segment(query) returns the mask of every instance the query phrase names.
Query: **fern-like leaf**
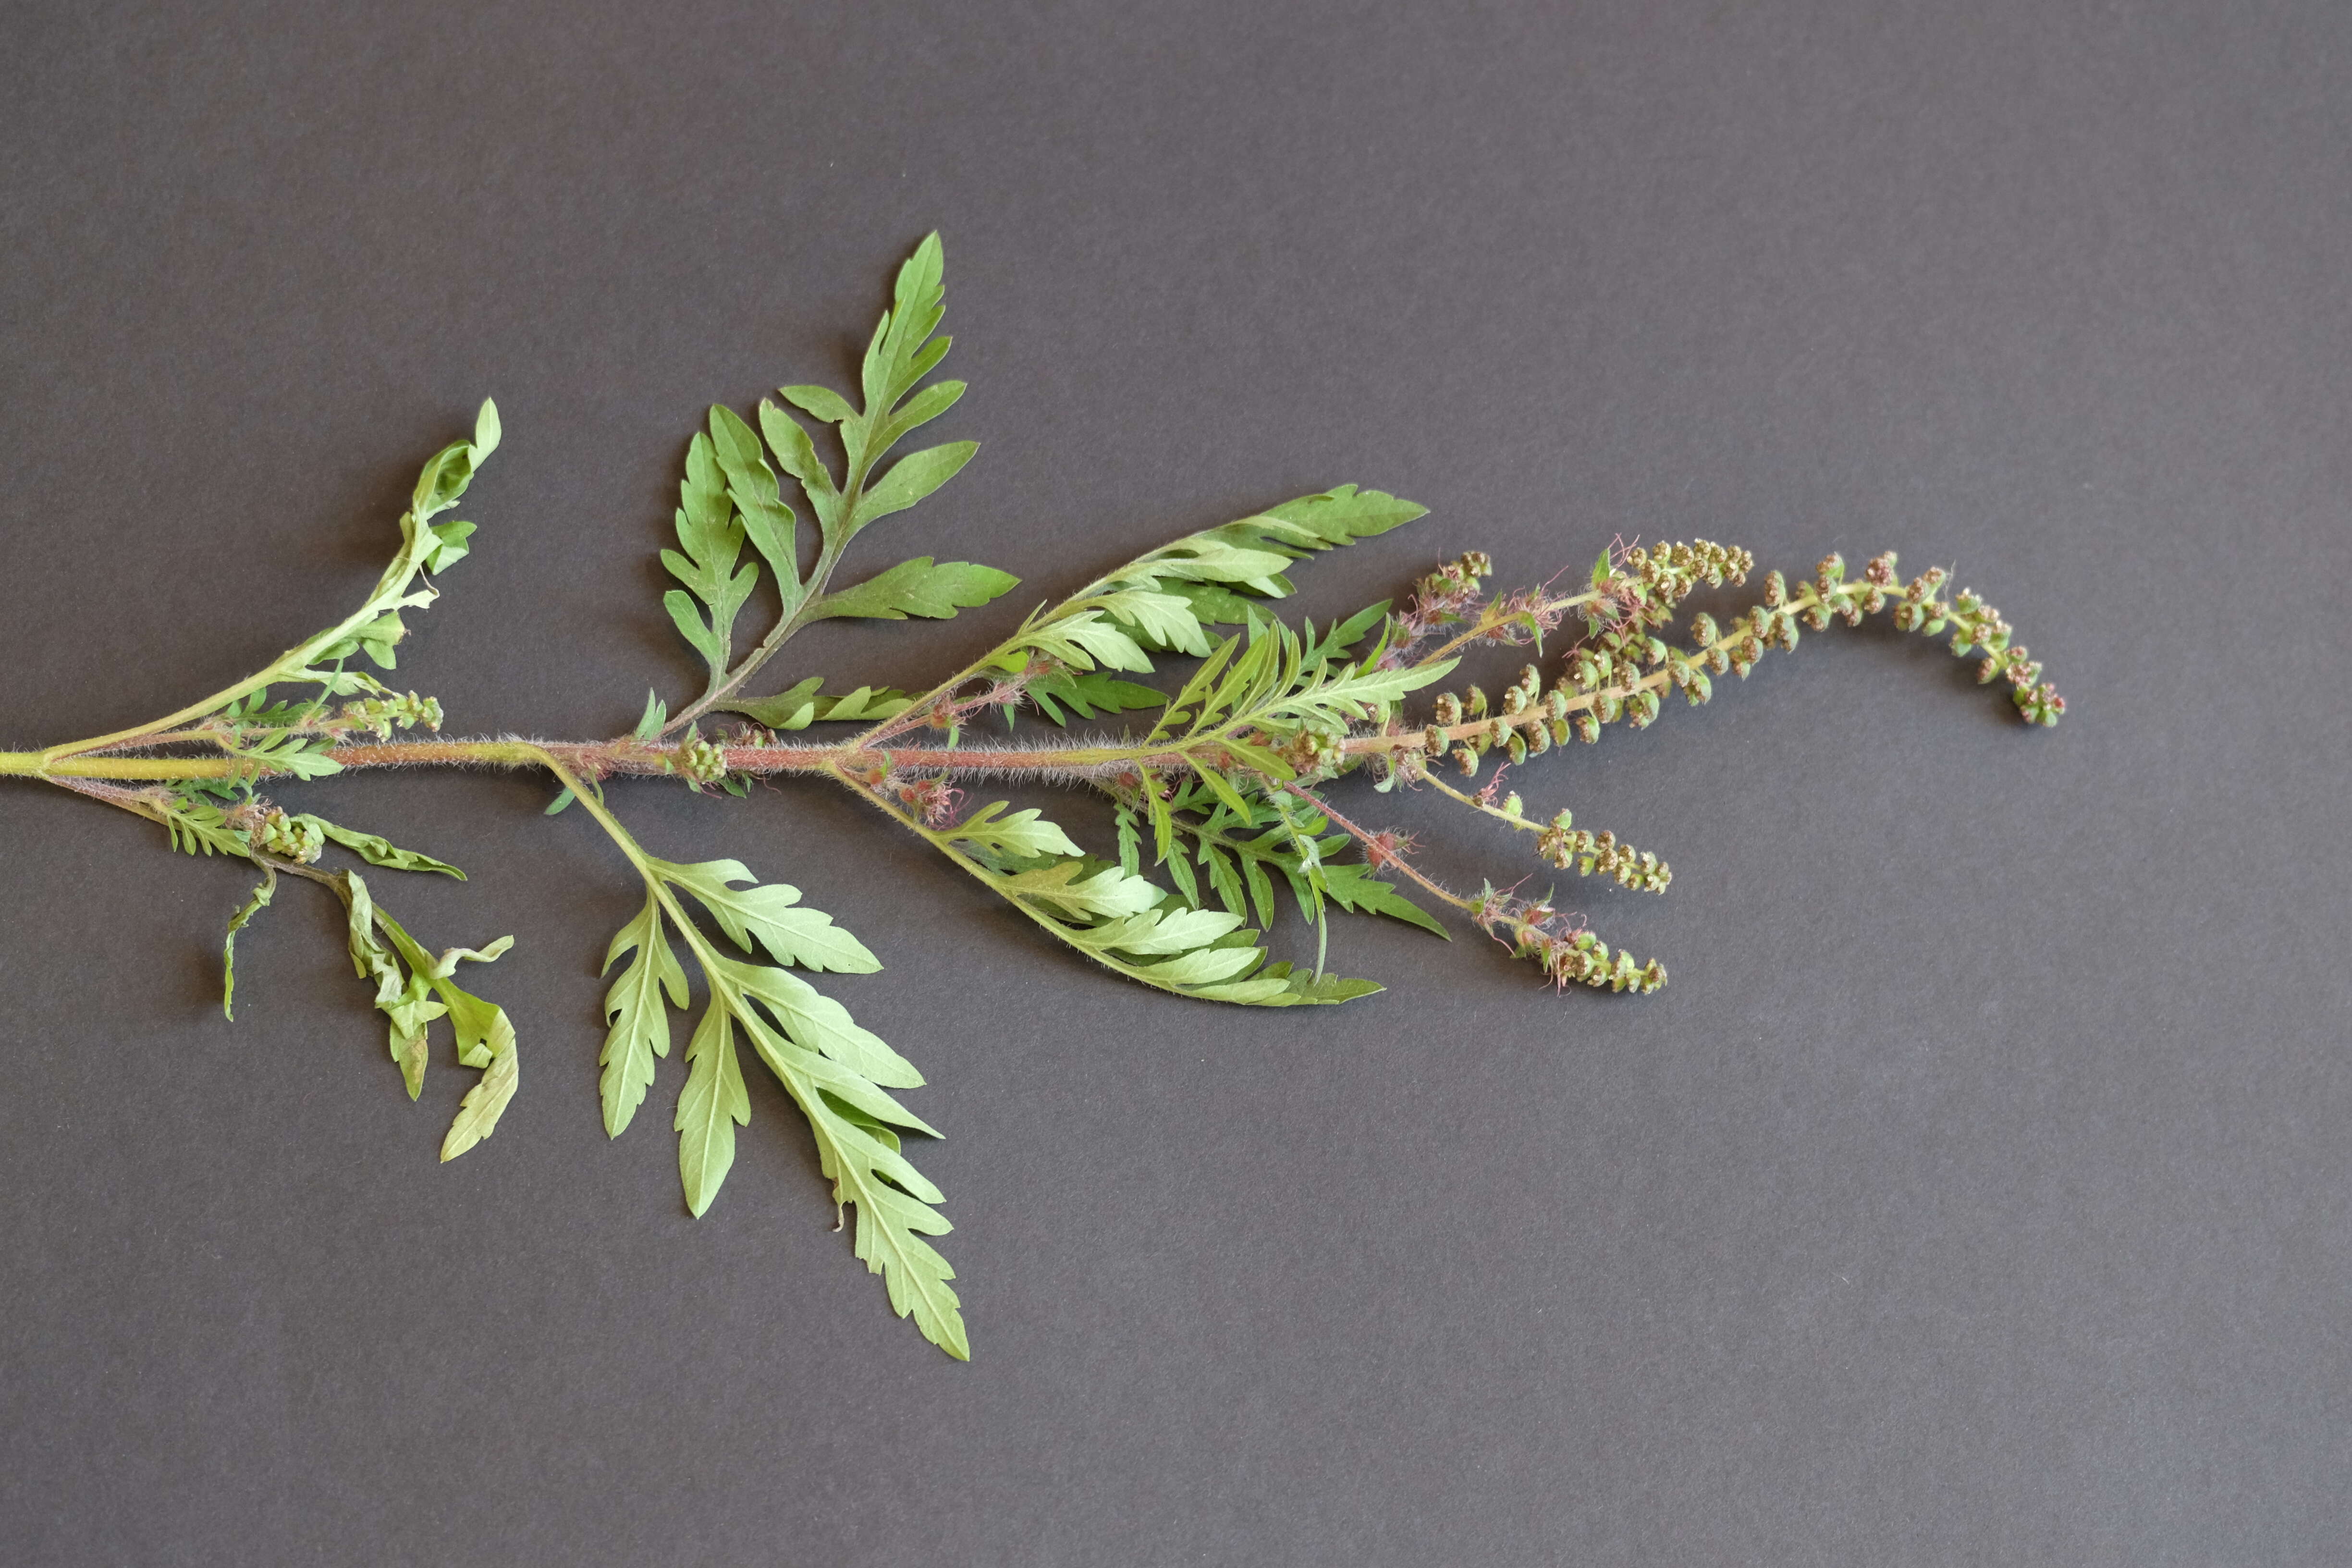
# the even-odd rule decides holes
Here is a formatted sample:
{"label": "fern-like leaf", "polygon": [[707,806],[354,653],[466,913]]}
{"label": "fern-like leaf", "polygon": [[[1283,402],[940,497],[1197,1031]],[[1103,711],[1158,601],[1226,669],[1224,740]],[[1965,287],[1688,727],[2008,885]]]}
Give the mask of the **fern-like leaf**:
{"label": "fern-like leaf", "polygon": [[625,1129],[655,1079],[654,1058],[667,1057],[671,1036],[665,1004],[682,1010],[688,1004],[686,975],[665,939],[659,903],[649,890],[644,910],[617,932],[609,947],[604,969],[607,973],[624,953],[635,955],[606,994],[604,1007],[609,1028],[601,1060],[600,1097],[607,1135],[616,1137]]}

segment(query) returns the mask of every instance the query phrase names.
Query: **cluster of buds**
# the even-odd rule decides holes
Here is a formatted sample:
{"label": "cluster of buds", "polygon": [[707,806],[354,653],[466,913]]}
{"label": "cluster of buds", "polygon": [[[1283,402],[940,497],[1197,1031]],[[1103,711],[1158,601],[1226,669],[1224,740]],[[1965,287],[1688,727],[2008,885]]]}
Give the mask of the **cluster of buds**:
{"label": "cluster of buds", "polygon": [[[1434,700],[1431,724],[1423,734],[1423,751],[1432,760],[1450,755],[1465,776],[1475,774],[1488,751],[1505,750],[1514,763],[1546,752],[1575,732],[1570,720],[1569,700],[1564,690],[1543,691],[1539,671],[1529,664],[1492,709],[1483,689],[1474,685],[1461,694],[1443,693]],[[1467,722],[1479,723],[1466,737],[1449,733]]]}
{"label": "cluster of buds", "polygon": [[[2011,683],[2012,700],[2026,721],[2052,727],[2064,712],[2067,704],[2053,686],[2042,680],[2042,668],[2023,645],[2012,642],[2013,628],[1990,604],[1970,590],[1960,590],[1948,604],[1935,596],[1947,577],[1938,568],[1922,575],[1905,587],[1903,602],[1896,606],[1894,621],[1899,629],[1937,636],[1950,628],[1950,650],[1958,657],[1982,650],[1979,680],[1987,684],[2005,677]],[[1885,556],[1891,580],[1894,556]]]}
{"label": "cluster of buds", "polygon": [[1311,783],[1338,776],[1348,765],[1343,736],[1305,728],[1277,748],[1277,753],[1292,768],[1298,782]]}
{"label": "cluster of buds", "polygon": [[[1610,580],[1609,615],[1590,620],[1591,636],[1577,648],[1554,689],[1563,696],[1585,699],[1564,729],[1588,742],[1597,740],[1602,727],[1622,719],[1640,730],[1655,721],[1663,709],[1657,689],[1643,683],[1645,673],[1664,665],[1671,681],[1695,706],[1711,698],[1710,672],[1719,674],[1731,666],[1727,658],[1689,655],[1669,647],[1657,634],[1671,623],[1682,601],[1700,584],[1744,584],[1755,563],[1751,553],[1741,548],[1703,540],[1626,549]],[[1712,618],[1702,616],[1694,624],[1706,628],[1703,644],[1714,643]]]}
{"label": "cluster of buds", "polygon": [[1849,584],[1845,579],[1846,564],[1841,553],[1833,552],[1818,564],[1813,583],[1812,602],[1802,610],[1803,620],[1811,630],[1825,630],[1832,615],[1843,619],[1849,626],[1859,625],[1866,615],[1877,613],[1886,605],[1895,582],[1896,557],[1889,552],[1868,562],[1862,580]]}
{"label": "cluster of buds", "polygon": [[[1717,674],[1731,672],[1744,679],[1769,649],[1795,650],[1804,629],[1825,630],[1833,615],[1856,625],[1864,615],[1883,607],[1886,601],[1885,585],[1872,582],[1843,584],[1843,559],[1833,552],[1818,569],[1816,581],[1792,593],[1782,574],[1776,570],[1767,574],[1763,586],[1763,603],[1738,617],[1727,633],[1719,631],[1711,616],[1695,616],[1691,629],[1701,647],[1692,655],[1670,654],[1677,671],[1693,668]],[[1892,571],[1892,554],[1873,561],[1872,569]],[[1692,700],[1705,700],[1704,686]]]}
{"label": "cluster of buds", "polygon": [[[1663,709],[1657,689],[1643,684],[1643,661],[1654,653],[1661,663],[1673,655],[1653,637],[1643,640],[1655,647],[1629,650],[1599,666],[1594,688],[1580,687],[1588,673],[1582,666],[1573,668],[1555,683],[1555,690],[1564,707],[1572,694],[1583,700],[1582,706],[1564,721],[1567,731],[1587,743],[1596,742],[1603,726],[1623,720],[1638,730],[1654,723]],[[1614,679],[1615,685],[1601,686],[1596,682]]]}
{"label": "cluster of buds", "polygon": [[264,852],[301,864],[312,864],[321,858],[326,838],[315,818],[290,815],[263,801],[255,800],[228,813],[229,824],[244,830],[254,846]]}
{"label": "cluster of buds", "polygon": [[964,697],[941,699],[921,715],[921,723],[935,731],[954,731],[976,715],[991,709],[1009,713],[1021,706],[1029,683],[1061,668],[1053,661],[1034,658],[1021,673],[994,677],[984,689]]}
{"label": "cluster of buds", "polygon": [[1656,716],[1636,699],[1650,694],[1638,687],[1646,668],[1666,662],[1672,651],[1660,638],[1630,623],[1611,627],[1576,649],[1555,688],[1564,697],[1590,698],[1583,710],[1596,714],[1602,724],[1630,715],[1640,728]]}
{"label": "cluster of buds", "polygon": [[1701,540],[1623,548],[1612,553],[1615,563],[1603,574],[1596,573],[1595,587],[1604,595],[1587,617],[1588,633],[1599,647],[1621,663],[1628,658],[1655,664],[1664,658],[1663,644],[1653,653],[1654,634],[1670,625],[1679,605],[1700,584],[1744,584],[1755,563],[1747,550]]}
{"label": "cluster of buds", "polygon": [[1558,627],[1566,616],[1566,607],[1552,601],[1544,588],[1519,590],[1496,598],[1486,616],[1488,626],[1479,640],[1486,643],[1511,646],[1537,642]]}
{"label": "cluster of buds", "polygon": [[1666,984],[1666,970],[1661,962],[1653,958],[1646,965],[1640,964],[1628,951],[1619,950],[1612,955],[1607,943],[1588,929],[1569,936],[1555,936],[1536,931],[1522,934],[1517,948],[1519,955],[1537,959],[1555,985],[1562,990],[1574,982],[1622,993],[1652,994]]}
{"label": "cluster of buds", "polygon": [[2020,684],[2011,696],[2026,721],[2053,727],[2066,710],[2065,700],[2052,684],[2044,682],[2028,686]]}
{"label": "cluster of buds", "polygon": [[1851,626],[1891,605],[1897,629],[1935,637],[1950,630],[1950,649],[1958,656],[1982,649],[1979,680],[2010,679],[2014,701],[2026,721],[2050,726],[2065,711],[2064,699],[2041,679],[2042,665],[2011,640],[2012,629],[1995,608],[1969,590],[1946,602],[1937,596],[1949,579],[1943,568],[1931,568],[1905,584],[1898,581],[1896,554],[1889,552],[1869,561],[1858,580],[1848,581],[1843,558],[1833,552],[1820,563],[1811,582],[1793,591],[1779,572],[1767,574],[1762,605],[1741,616],[1725,635],[1706,614],[1694,617],[1691,629],[1700,647],[1695,655],[1668,654],[1673,679],[1695,702],[1706,700],[1706,688],[1702,671],[1733,671],[1744,678],[1769,648],[1794,649],[1803,628],[1825,630],[1833,616]]}
{"label": "cluster of buds", "polygon": [[1675,607],[1703,582],[1711,587],[1744,584],[1754,564],[1753,554],[1742,548],[1703,540],[1629,547],[1620,552],[1607,585],[1622,618],[1641,619],[1654,627],[1664,626]]}
{"label": "cluster of buds", "polygon": [[690,787],[698,793],[707,787],[721,784],[727,778],[729,769],[724,748],[690,729],[688,736],[665,761],[666,768],[687,780]]}
{"label": "cluster of buds", "polygon": [[1404,663],[1413,645],[1440,628],[1459,623],[1482,596],[1484,580],[1494,573],[1492,561],[1486,552],[1472,550],[1421,579],[1405,608],[1396,617],[1396,628],[1381,661],[1382,668],[1395,668]]}
{"label": "cluster of buds", "polygon": [[1503,692],[1499,704],[1501,712],[1506,715],[1517,715],[1533,707],[1543,696],[1542,676],[1535,665],[1530,664],[1523,667],[1517,681]]}
{"label": "cluster of buds", "polygon": [[1415,616],[1432,618],[1458,615],[1478,600],[1486,579],[1493,574],[1493,561],[1485,552],[1470,551],[1420,580],[1405,616],[1409,626]]}
{"label": "cluster of buds", "polygon": [[1639,852],[1617,839],[1612,829],[1596,833],[1572,826],[1572,814],[1563,809],[1538,836],[1538,852],[1548,863],[1560,869],[1574,868],[1579,875],[1607,875],[1627,889],[1663,894],[1672,881],[1672,868],[1651,852]]}
{"label": "cluster of buds", "polygon": [[1397,830],[1381,830],[1370,835],[1362,840],[1362,851],[1366,864],[1376,870],[1391,865],[1403,863],[1418,846],[1417,841],[1412,835]]}
{"label": "cluster of buds", "polygon": [[1643,965],[1628,952],[1613,950],[1594,932],[1545,904],[1525,905],[1489,888],[1474,916],[1479,925],[1519,957],[1538,962],[1553,985],[1563,990],[1571,984],[1647,995],[1664,987],[1668,979],[1664,965],[1655,959]]}
{"label": "cluster of buds", "polygon": [[420,726],[437,733],[441,726],[444,712],[436,700],[412,691],[404,695],[394,694],[366,698],[343,704],[340,717],[344,727],[369,731],[381,740],[388,740],[395,728],[405,729]]}
{"label": "cluster of buds", "polygon": [[944,775],[916,777],[898,775],[892,778],[888,786],[901,805],[931,827],[944,827],[955,822],[963,793],[952,786]]}
{"label": "cluster of buds", "polygon": [[1792,587],[1779,571],[1765,575],[1761,603],[1724,627],[1705,612],[1691,617],[1696,649],[1670,647],[1658,634],[1674,619],[1680,601],[1702,583],[1743,582],[1755,563],[1745,550],[1702,542],[1614,549],[1611,564],[1596,570],[1597,608],[1588,614],[1589,635],[1570,652],[1565,668],[1547,693],[1530,666],[1493,711],[1478,688],[1438,697],[1418,749],[1423,764],[1450,757],[1465,775],[1475,775],[1489,751],[1506,750],[1515,763],[1571,738],[1593,742],[1607,725],[1622,721],[1642,730],[1661,716],[1663,689],[1670,686],[1696,706],[1711,700],[1713,678],[1732,672],[1744,679],[1769,649],[1794,650],[1805,629],[1824,630],[1834,617],[1853,625],[1892,605],[1898,628],[1935,635],[1950,630],[1954,653],[1983,650],[1980,680],[2009,679],[2017,709],[2029,722],[2054,724],[2066,705],[1993,607],[1968,591],[1947,603],[1937,597],[1949,574],[1934,567],[1904,584],[1893,552],[1878,555],[1850,581],[1844,558],[1833,552],[1820,563],[1811,581]]}

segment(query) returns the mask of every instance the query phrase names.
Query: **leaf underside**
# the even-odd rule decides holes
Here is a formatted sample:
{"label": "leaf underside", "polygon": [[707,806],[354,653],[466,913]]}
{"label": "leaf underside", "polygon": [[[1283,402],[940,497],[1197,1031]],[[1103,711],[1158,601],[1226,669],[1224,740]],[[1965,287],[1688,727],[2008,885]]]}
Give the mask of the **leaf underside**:
{"label": "leaf underside", "polygon": [[[782,884],[761,884],[739,860],[675,863],[642,856],[648,900],[607,949],[606,972],[626,960],[605,996],[608,1028],[601,1088],[607,1132],[616,1137],[631,1122],[670,1046],[669,1011],[688,1006],[687,977],[669,943],[674,935],[693,956],[707,985],[703,1009],[686,1047],[688,1073],[674,1114],[682,1191],[689,1211],[698,1217],[716,1198],[735,1160],[736,1131],[751,1120],[740,1048],[748,1044],[806,1116],[838,1205],[856,1212],[853,1250],[884,1280],[892,1309],[950,1354],[968,1360],[969,1342],[949,1264],[927,1240],[950,1229],[935,1207],[942,1194],[904,1157],[902,1132],[937,1133],[887,1091],[920,1086],[921,1075],[883,1040],[856,1025],[846,1009],[791,971],[872,973],[881,966],[861,942]],[[694,904],[719,929],[714,938],[688,915]]]}

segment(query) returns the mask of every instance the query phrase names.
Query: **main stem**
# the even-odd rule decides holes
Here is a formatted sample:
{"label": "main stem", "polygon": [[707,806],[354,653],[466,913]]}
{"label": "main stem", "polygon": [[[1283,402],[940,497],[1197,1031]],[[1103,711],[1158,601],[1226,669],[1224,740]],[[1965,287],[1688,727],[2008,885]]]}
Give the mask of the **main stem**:
{"label": "main stem", "polygon": [[[758,775],[940,770],[1041,777],[1089,776],[1145,764],[1162,772],[1188,768],[1190,752],[1216,747],[1213,736],[1142,743],[1024,748],[870,746],[861,737],[830,746],[730,746],[723,749],[729,771]],[[523,768],[543,766],[550,756],[590,775],[677,773],[686,747],[625,738],[604,742],[408,741],[341,745],[322,753],[344,769],[426,765]],[[87,754],[88,742],[44,752],[0,752],[0,775],[159,782],[224,777],[261,779],[284,774],[256,759],[225,756],[161,757]],[[1423,749],[1430,731],[1420,727],[1406,732],[1351,736],[1341,744],[1345,754],[1367,756]],[[1659,668],[1635,680],[1569,699],[1569,713],[1667,684],[1668,673]],[[1480,718],[1441,729],[1448,742],[1470,740],[1492,730],[1493,719]]]}
{"label": "main stem", "polygon": [[[841,778],[902,772],[947,771],[1045,778],[1096,778],[1143,765],[1162,773],[1189,769],[1193,752],[1222,765],[1217,735],[1178,738],[1146,743],[1034,747],[905,747],[871,744],[894,727],[887,723],[843,743],[817,746],[734,746],[722,749],[729,771],[755,775],[824,773]],[[341,745],[323,753],[344,769],[424,765],[521,768],[556,763],[588,777],[678,774],[687,747],[624,738],[603,742],[407,741]],[[133,731],[37,752],[0,752],[0,776],[161,782],[210,778],[268,778],[285,774],[257,759],[228,756],[162,757],[89,754],[104,745],[121,752],[181,739],[160,732],[198,710],[193,709]],[[1496,720],[1489,715],[1449,726],[1350,736],[1341,743],[1344,755],[1366,757],[1423,750],[1433,730],[1449,744],[1491,733]],[[1636,679],[1568,698],[1563,712],[1575,712],[1669,685],[1670,670],[1662,667]],[[1821,602],[1812,584],[1793,590],[1787,609],[1800,614]],[[935,701],[984,667],[983,660],[929,693],[917,706]],[[1707,647],[1727,649],[1749,635],[1743,616]]]}

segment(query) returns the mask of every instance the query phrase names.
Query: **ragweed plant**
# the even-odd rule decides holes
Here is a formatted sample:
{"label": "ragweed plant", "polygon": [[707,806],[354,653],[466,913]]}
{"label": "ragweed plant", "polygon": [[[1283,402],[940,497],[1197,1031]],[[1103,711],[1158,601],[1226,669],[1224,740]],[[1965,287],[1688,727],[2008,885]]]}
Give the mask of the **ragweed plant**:
{"label": "ragweed plant", "polygon": [[[1412,843],[1333,803],[1333,785],[1352,773],[1379,792],[1427,789],[1531,837],[1533,858],[1564,874],[1663,893],[1672,872],[1656,856],[1500,790],[1500,765],[1657,721],[1675,695],[1695,705],[1807,632],[1889,611],[1898,629],[1947,639],[2032,723],[2053,725],[2065,705],[1996,609],[1934,568],[1904,581],[1888,553],[1853,576],[1834,554],[1801,583],[1769,573],[1755,603],[1725,619],[1696,613],[1667,640],[1692,594],[1749,582],[1749,552],[1706,541],[1606,548],[1574,584],[1490,593],[1488,558],[1472,551],[1424,575],[1401,605],[1382,602],[1321,627],[1278,614],[1299,562],[1397,530],[1425,509],[1348,485],[1160,545],[1025,616],[990,650],[922,691],[759,679],[797,633],[828,618],[949,618],[1008,595],[1017,580],[989,566],[918,556],[837,586],[844,557],[870,527],[930,497],[973,457],[970,441],[891,455],[962,396],[962,382],[928,380],[943,360],[941,248],[933,236],[906,262],[865,355],[856,403],[822,385],[786,385],[753,416],[714,406],[687,450],[665,607],[708,671],[700,690],[674,710],[652,693],[632,733],[604,741],[442,740],[439,703],[385,685],[408,625],[468,552],[474,525],[444,521],[500,440],[496,408],[425,465],[386,573],[359,609],[229,687],[146,724],[38,751],[0,753],[0,773],[41,779],[160,823],[176,849],[247,860],[260,876],[224,942],[223,1011],[234,1005],[235,940],[289,877],[323,886],[347,910],[349,955],[388,1022],[389,1050],[413,1099],[421,1089],[431,1025],[446,1018],[461,1064],[479,1071],[441,1146],[446,1161],[489,1136],[519,1086],[518,1035],[504,1010],[458,984],[462,963],[493,962],[512,940],[433,952],[392,917],[356,866],[328,868],[331,851],[376,869],[463,876],[455,867],[370,832],[271,805],[261,786],[374,767],[441,763],[539,769],[611,839],[643,887],[644,903],[609,944],[600,1092],[609,1134],[630,1126],[689,1016],[674,1121],[686,1205],[698,1216],[719,1194],[748,1114],[746,1047],[804,1112],[858,1257],[884,1278],[892,1308],[953,1356],[969,1354],[950,1267],[929,1239],[947,1232],[940,1191],[908,1159],[908,1134],[936,1135],[895,1093],[923,1083],[917,1068],[803,975],[878,969],[860,941],[738,859],[673,863],[645,852],[602,787],[611,777],[656,775],[733,795],[764,774],[823,774],[864,800],[1068,947],[1139,984],[1201,1002],[1258,1006],[1334,1005],[1381,989],[1328,967],[1333,914],[1384,915],[1442,934],[1446,910],[1537,965],[1548,982],[1646,994],[1667,983],[1664,963],[1613,948],[1553,894],[1524,894],[1525,875],[1451,889],[1416,866]],[[1097,857],[1038,809],[968,795],[989,780],[1057,782],[1107,801],[1116,840]],[[1534,657],[1498,696],[1447,684],[1464,653],[1488,645],[1523,645]],[[1312,963],[1274,960],[1263,943],[1285,894],[1314,934]],[[778,595],[774,623],[743,648],[738,625],[763,577]],[[850,727],[845,739],[803,739],[816,725]],[[1024,721],[1047,733],[992,738]],[[1099,719],[1118,733],[1073,735]]]}

